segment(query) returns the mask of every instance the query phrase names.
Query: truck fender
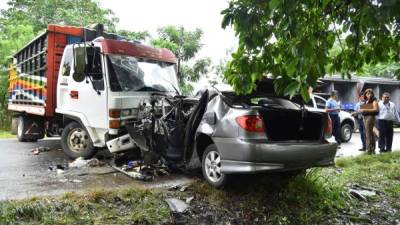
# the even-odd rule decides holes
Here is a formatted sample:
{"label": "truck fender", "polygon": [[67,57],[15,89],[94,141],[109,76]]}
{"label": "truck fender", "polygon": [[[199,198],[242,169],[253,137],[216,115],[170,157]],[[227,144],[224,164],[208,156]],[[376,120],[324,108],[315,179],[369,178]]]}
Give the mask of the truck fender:
{"label": "truck fender", "polygon": [[105,143],[101,143],[101,141],[97,134],[94,130],[89,127],[89,125],[88,121],[85,116],[80,113],[69,112],[69,114],[63,114],[63,118],[64,128],[69,122],[73,121],[77,122],[84,128],[85,128],[89,135],[95,147],[104,147],[105,145]]}

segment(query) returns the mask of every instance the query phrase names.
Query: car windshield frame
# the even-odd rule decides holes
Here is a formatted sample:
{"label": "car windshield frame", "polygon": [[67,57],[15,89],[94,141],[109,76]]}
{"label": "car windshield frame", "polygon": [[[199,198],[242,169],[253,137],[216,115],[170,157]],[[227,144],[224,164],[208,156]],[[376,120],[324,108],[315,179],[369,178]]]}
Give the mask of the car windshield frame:
{"label": "car windshield frame", "polygon": [[107,54],[106,58],[109,76],[110,88],[112,92],[145,92],[149,91],[154,92],[176,92],[178,89],[178,82],[176,68],[176,64],[172,63],[141,58],[127,55],[113,54]]}

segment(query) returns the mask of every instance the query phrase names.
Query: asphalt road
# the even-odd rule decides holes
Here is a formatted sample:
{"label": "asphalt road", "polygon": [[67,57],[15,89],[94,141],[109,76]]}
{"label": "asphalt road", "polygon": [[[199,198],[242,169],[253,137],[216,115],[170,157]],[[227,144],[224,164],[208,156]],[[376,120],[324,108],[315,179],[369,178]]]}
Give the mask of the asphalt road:
{"label": "asphalt road", "polygon": [[[23,143],[19,142],[15,139],[0,139],[0,200],[13,199],[18,199],[42,195],[57,195],[69,192],[82,192],[89,189],[110,189],[141,185],[151,187],[157,187],[168,186],[190,182],[191,178],[186,177],[182,175],[175,175],[160,177],[151,182],[144,182],[135,180],[115,171],[107,165],[100,167],[72,168],[65,170],[63,174],[59,174],[55,171],[49,171],[49,167],[53,167],[58,165],[65,166],[70,162],[64,155],[61,149],[59,139],[53,138],[49,139],[41,140],[35,143]],[[48,147],[51,151],[42,152],[38,155],[33,155],[31,150],[37,147]]]}
{"label": "asphalt road", "polygon": [[[63,173],[58,175],[56,171],[49,171],[49,167],[60,165],[64,166],[68,164],[68,160],[61,150],[59,139],[55,138],[40,140],[35,143],[23,143],[19,142],[15,139],[0,139],[0,200],[25,198],[40,195],[56,195],[68,192],[82,192],[89,189],[110,189],[141,185],[151,187],[157,187],[168,186],[190,182],[193,179],[183,175],[175,175],[159,177],[154,181],[150,182],[143,182],[134,180],[120,173],[116,173],[113,169],[108,166],[83,168],[68,169]],[[361,146],[360,138],[358,133],[354,133],[350,143],[342,143],[342,148],[337,152],[337,157],[350,156],[355,156],[361,154],[358,150]],[[400,132],[396,132],[394,138],[393,149],[400,150]],[[33,155],[31,150],[37,147],[47,147],[51,150],[47,152],[42,152],[38,155]]]}
{"label": "asphalt road", "polygon": [[[342,149],[339,149],[337,153],[337,157],[350,156],[356,156],[365,153],[361,151],[357,151],[362,147],[361,141],[359,133],[353,133],[353,135],[351,139],[348,143],[342,143],[341,148]],[[396,133],[395,131],[393,141],[392,148],[394,150],[400,150],[400,132],[396,128]],[[376,153],[379,153],[379,150],[377,142],[376,145]],[[334,141],[332,137],[332,139],[328,141]]]}

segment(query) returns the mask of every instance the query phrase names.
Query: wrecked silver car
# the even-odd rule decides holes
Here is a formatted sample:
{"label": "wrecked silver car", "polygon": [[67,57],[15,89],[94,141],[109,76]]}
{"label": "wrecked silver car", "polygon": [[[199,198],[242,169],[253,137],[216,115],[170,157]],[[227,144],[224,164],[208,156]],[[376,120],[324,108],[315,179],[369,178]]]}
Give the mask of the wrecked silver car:
{"label": "wrecked silver car", "polygon": [[143,156],[150,154],[160,156],[169,163],[186,169],[201,168],[205,179],[212,185],[216,187],[221,187],[225,185],[233,173],[255,173],[271,171],[299,171],[312,167],[333,165],[337,148],[336,144],[327,142],[325,136],[331,133],[330,119],[325,112],[309,109],[286,98],[274,94],[271,82],[264,82],[258,85],[258,90],[249,95],[237,95],[231,90],[224,90],[212,89],[201,91],[197,98],[189,98],[181,96],[169,96],[158,93],[153,95],[148,102],[144,100],[139,110],[138,120],[126,125],[130,138],[136,146],[140,148]]}

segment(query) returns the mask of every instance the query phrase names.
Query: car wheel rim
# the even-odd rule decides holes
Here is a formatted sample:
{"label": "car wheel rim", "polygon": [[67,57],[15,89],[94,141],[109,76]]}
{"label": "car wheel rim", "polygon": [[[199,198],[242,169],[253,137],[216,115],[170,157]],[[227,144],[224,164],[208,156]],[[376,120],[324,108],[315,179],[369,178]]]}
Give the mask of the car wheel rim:
{"label": "car wheel rim", "polygon": [[68,145],[69,149],[75,152],[80,153],[85,150],[88,146],[90,142],[89,137],[85,130],[81,128],[75,128],[70,131],[67,138],[68,142]]}
{"label": "car wheel rim", "polygon": [[218,152],[214,151],[210,151],[206,156],[205,161],[205,170],[207,178],[211,181],[215,183],[221,180],[222,176],[221,169],[221,165],[220,156]]}
{"label": "car wheel rim", "polygon": [[344,134],[345,140],[349,140],[351,135],[351,132],[349,128],[345,128],[344,130]]}

